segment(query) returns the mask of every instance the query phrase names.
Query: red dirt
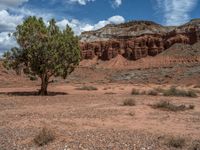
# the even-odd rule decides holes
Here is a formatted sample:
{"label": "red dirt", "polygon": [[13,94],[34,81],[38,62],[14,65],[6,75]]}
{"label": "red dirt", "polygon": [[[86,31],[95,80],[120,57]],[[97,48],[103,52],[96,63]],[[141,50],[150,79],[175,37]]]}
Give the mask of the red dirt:
{"label": "red dirt", "polygon": [[[166,145],[168,139],[174,136],[183,138],[187,141],[182,149],[187,150],[192,147],[194,140],[200,140],[200,98],[171,97],[142,95],[131,95],[132,88],[138,89],[140,93],[146,93],[151,90],[157,88],[168,88],[172,86],[172,83],[160,84],[142,82],[136,77],[132,78],[136,82],[138,79],[139,84],[134,84],[128,80],[123,82],[110,80],[109,77],[128,71],[128,70],[102,69],[100,68],[82,68],[80,67],[65,81],[55,77],[55,82],[49,86],[50,95],[45,97],[35,95],[39,88],[39,81],[30,81],[24,76],[16,76],[14,72],[6,71],[1,67],[0,78],[1,82],[0,89],[0,149],[6,150],[15,149],[19,150],[24,149],[53,149],[78,150],[82,149],[95,150],[138,150],[142,149],[157,150],[172,150],[173,148]],[[153,109],[150,105],[164,100],[169,101],[175,104],[195,105],[194,109],[181,112],[176,112],[164,111],[157,109]],[[50,129],[55,133],[55,140],[42,147],[37,146],[32,140],[44,126]],[[193,78],[189,76],[184,84],[174,84],[180,88],[194,90],[199,94],[200,89],[194,77],[192,84],[188,85]],[[120,56],[110,62],[112,67],[124,65],[124,61]],[[136,100],[136,106],[123,106],[123,101],[130,98]],[[76,90],[83,86],[95,86],[98,90],[92,91]],[[132,71],[142,77],[148,74],[144,70],[129,70]],[[149,70],[148,77],[155,76]],[[198,67],[192,66],[193,71],[197,71]],[[181,67],[180,73],[181,75],[183,70]],[[169,71],[173,72],[173,68]],[[159,68],[157,71],[160,72]]]}
{"label": "red dirt", "polygon": [[[97,87],[98,91],[85,91],[75,90],[83,84],[54,84],[50,86],[49,91],[67,93],[69,95],[59,95],[43,97],[31,95],[29,92],[34,91],[40,87],[34,85],[27,87],[0,88],[1,93],[0,96],[0,131],[1,135],[0,140],[1,149],[42,149],[34,144],[33,139],[41,128],[46,126],[56,133],[56,139],[43,148],[48,149],[92,149],[124,149],[140,149],[144,148],[155,149],[170,149],[165,144],[167,137],[176,136],[181,136],[187,139],[186,149],[190,146],[191,142],[196,139],[200,139],[200,103],[199,98],[180,98],[157,96],[141,96],[143,95],[133,96],[130,94],[133,87],[138,89],[142,92],[158,87],[157,85],[149,85],[115,84],[90,84]],[[178,104],[195,105],[195,109],[182,112],[171,112],[152,109],[148,104],[153,104],[161,100],[166,100]],[[128,107],[122,106],[123,101],[128,98],[133,98],[136,102],[136,106],[132,107]],[[23,96],[20,94],[25,92],[29,94]]]}

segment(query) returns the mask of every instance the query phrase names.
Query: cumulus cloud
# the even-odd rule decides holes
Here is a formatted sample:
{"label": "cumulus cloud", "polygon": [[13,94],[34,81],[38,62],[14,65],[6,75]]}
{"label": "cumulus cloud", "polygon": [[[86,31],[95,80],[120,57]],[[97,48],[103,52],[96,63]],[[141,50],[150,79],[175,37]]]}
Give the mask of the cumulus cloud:
{"label": "cumulus cloud", "polygon": [[[24,7],[22,5],[30,0],[0,0],[0,19],[1,17],[0,26],[0,55],[1,55],[3,51],[8,50],[13,47],[17,46],[17,44],[14,38],[13,37],[8,35],[9,33],[13,33],[15,30],[16,26],[22,23],[24,18],[27,16],[34,16],[41,17],[43,18],[45,23],[48,24],[48,20],[54,16],[53,14],[49,13],[48,14],[44,12],[43,13],[39,10],[30,10]],[[103,20],[100,21],[95,24],[88,23],[83,21],[80,21],[76,19],[68,20],[69,19],[64,19],[58,22],[57,21],[57,25],[62,29],[65,28],[67,24],[73,29],[76,35],[80,35],[82,31],[83,32],[86,31],[96,30],[103,27],[108,24],[119,24],[125,22],[125,19],[121,16],[114,16],[107,19]],[[81,5],[85,5],[90,2],[97,1],[95,0],[64,0],[67,2],[73,3],[77,3]],[[122,0],[115,0],[115,4],[117,8],[120,4],[121,5]]]}
{"label": "cumulus cloud", "polygon": [[57,23],[58,26],[62,29],[64,29],[65,28],[67,24],[72,28],[76,35],[80,35],[82,33],[80,32],[95,30],[99,29],[109,24],[117,24],[124,23],[125,21],[125,19],[121,16],[113,16],[111,17],[106,20],[99,21],[98,23],[94,24],[90,24],[83,22],[80,21],[75,19],[70,20],[64,19],[58,22]]}
{"label": "cumulus cloud", "polygon": [[1,10],[0,13],[0,19],[1,17],[0,26],[0,32],[10,32],[15,30],[16,26],[22,22],[23,18],[23,16],[21,15],[12,15],[8,13],[9,12],[5,10]]}
{"label": "cumulus cloud", "polygon": [[0,35],[0,57],[2,55],[4,51],[11,49],[13,47],[17,46],[17,43],[15,39],[11,36],[9,36],[9,32],[1,32]]}
{"label": "cumulus cloud", "polygon": [[125,19],[121,16],[117,16],[119,15],[115,16],[114,16],[108,19],[109,22],[113,24],[118,24],[126,22],[125,21]]}
{"label": "cumulus cloud", "polygon": [[15,7],[21,5],[26,2],[28,2],[28,0],[1,0],[0,5],[0,10],[5,9],[12,7]]}
{"label": "cumulus cloud", "polygon": [[[21,24],[26,15],[32,15],[41,16],[41,14],[37,14],[31,11],[26,11],[26,9],[21,8],[23,9],[18,9],[17,13],[11,14],[9,11],[5,10],[0,10],[0,16],[1,20],[0,25],[0,51],[1,55],[3,51],[8,50],[13,47],[17,46],[17,44],[15,40],[12,36],[8,36],[8,34],[14,32],[17,25]],[[64,29],[65,28],[67,24],[72,28],[76,35],[80,35],[81,33],[82,32],[87,31],[96,30],[103,27],[108,24],[117,24],[124,23],[125,21],[125,19],[121,16],[115,15],[117,16],[113,16],[105,20],[100,21],[95,24],[88,23],[83,21],[80,21],[76,19],[68,20],[69,19],[64,19],[60,21],[57,22],[57,25],[62,29]],[[46,24],[48,24],[48,21],[50,16],[46,15],[46,17],[43,17]],[[14,11],[14,9],[11,10]]]}
{"label": "cumulus cloud", "polygon": [[156,0],[157,4],[158,7],[163,14],[164,16],[164,21],[166,25],[179,25],[184,23],[190,20],[190,16],[189,14],[197,4],[198,0]]}
{"label": "cumulus cloud", "polygon": [[31,16],[35,16],[39,18],[40,17],[42,17],[44,20],[46,22],[52,18],[55,18],[52,16],[55,16],[51,13],[47,13],[44,11],[42,11],[38,9],[28,9],[24,7],[20,7],[20,9],[18,8],[13,8],[9,9],[11,10],[13,14],[21,14],[19,15],[24,17]]}
{"label": "cumulus cloud", "polygon": [[[67,0],[68,3],[77,3],[81,5],[85,5],[89,2],[93,2],[97,0]],[[112,0],[112,7],[115,8],[119,7],[122,3],[122,0]]]}
{"label": "cumulus cloud", "polygon": [[[7,50],[11,49],[13,47],[17,46],[17,44],[14,38],[13,37],[8,35],[8,34],[13,32],[18,24],[22,23],[24,16],[22,15],[18,16],[9,14],[6,10],[2,10],[1,12],[0,10],[0,18],[2,18],[2,22],[0,22],[0,55],[3,54],[4,51]],[[76,35],[80,35],[82,33],[80,32],[95,30],[99,29],[107,25],[108,24],[117,24],[124,23],[125,21],[125,19],[121,16],[116,16],[118,15],[110,17],[106,20],[99,21],[99,22],[95,24],[91,24],[84,22],[80,21],[76,19],[69,20],[65,19],[62,20],[57,22],[57,25],[62,29],[64,29],[65,28],[67,24],[72,28]],[[46,22],[47,22],[47,20],[43,20]]]}
{"label": "cumulus cloud", "polygon": [[0,10],[0,16],[1,20],[0,25],[0,56],[2,55],[4,51],[9,50],[13,47],[17,46],[17,43],[15,39],[14,38],[14,37],[8,35],[11,33],[15,30],[16,26],[20,24],[23,20],[23,15],[12,15],[6,10]]}
{"label": "cumulus cloud", "polygon": [[[17,46],[16,39],[15,41],[14,37],[8,35],[15,31],[17,25],[21,24],[23,21],[24,17],[28,15],[32,15],[41,16],[41,13],[40,15],[27,10],[26,12],[25,9],[18,9],[17,13],[12,14],[7,11],[8,10],[0,10],[0,19],[1,17],[0,26],[0,55],[6,50],[8,50],[13,47]],[[46,19],[48,15],[46,15],[44,19],[44,20],[47,24],[47,20]],[[12,11],[14,11],[14,8],[12,8]]]}
{"label": "cumulus cloud", "polygon": [[112,6],[115,8],[119,7],[122,3],[122,0],[114,0]]}
{"label": "cumulus cloud", "polygon": [[87,3],[88,2],[92,2],[96,0],[67,0],[72,3],[77,3],[81,5],[86,5]]}

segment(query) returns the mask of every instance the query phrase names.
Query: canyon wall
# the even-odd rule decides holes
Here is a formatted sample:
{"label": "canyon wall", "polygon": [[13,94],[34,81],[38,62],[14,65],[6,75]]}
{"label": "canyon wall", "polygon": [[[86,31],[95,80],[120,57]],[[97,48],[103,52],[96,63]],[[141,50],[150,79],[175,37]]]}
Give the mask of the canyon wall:
{"label": "canyon wall", "polygon": [[82,59],[92,59],[95,57],[102,60],[109,60],[115,57],[119,54],[123,56],[129,60],[136,60],[144,57],[151,56],[155,56],[160,53],[169,48],[176,43],[190,44],[191,45],[199,41],[200,41],[200,19],[195,19],[181,26],[175,27],[166,27],[155,23],[150,21],[134,21],[122,24],[116,25],[108,25],[100,29],[95,31],[83,32],[80,37],[81,39],[80,46]]}

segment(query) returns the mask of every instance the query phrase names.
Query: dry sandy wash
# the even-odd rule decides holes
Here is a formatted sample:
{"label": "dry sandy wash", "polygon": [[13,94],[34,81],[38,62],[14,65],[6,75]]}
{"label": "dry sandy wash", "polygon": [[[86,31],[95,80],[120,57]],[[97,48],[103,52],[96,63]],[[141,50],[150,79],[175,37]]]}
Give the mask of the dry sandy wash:
{"label": "dry sandy wash", "polygon": [[[99,67],[83,68],[78,68],[66,81],[56,78],[49,88],[49,96],[42,97],[34,94],[39,88],[39,81],[31,81],[23,75],[17,77],[13,71],[7,71],[0,66],[0,150],[174,150],[178,149],[189,150],[200,150],[200,67],[199,63],[190,64],[184,63],[161,68],[144,67],[143,69],[121,70],[108,69]],[[180,89],[196,91],[198,97],[179,97],[163,96],[160,89],[167,89],[175,84]],[[191,108],[183,111],[172,111],[152,108],[154,107],[150,106],[161,101],[166,101],[178,106],[183,105],[187,107],[192,106]],[[42,146],[38,146],[34,140],[44,127],[49,130],[55,136],[53,140]],[[134,106],[124,106],[124,101],[128,99],[134,100]],[[81,87],[89,88],[94,90],[80,90]],[[148,96],[148,92],[156,89],[158,93],[151,92]],[[111,60],[110,64],[115,64],[115,60]],[[131,94],[134,87],[135,95]]]}
{"label": "dry sandy wash", "polygon": [[[34,95],[33,91],[38,90],[37,81],[23,86],[16,87],[18,83],[13,84],[13,88],[9,83],[7,87],[4,83],[0,88],[0,150],[22,149],[69,150],[145,150],[154,150],[189,149],[194,150],[194,143],[200,141],[200,98],[172,97],[141,95],[131,95],[132,88],[136,88],[143,92],[158,87],[165,87],[151,84],[146,85],[110,83],[103,84],[89,84],[99,89],[92,91],[76,90],[85,84],[79,83],[55,83],[50,86],[50,91],[54,91],[50,96],[42,97]],[[190,110],[174,112],[157,109],[153,109],[150,105],[158,102],[164,100],[177,104],[194,105],[194,109]],[[36,145],[33,140],[34,138],[43,127],[50,129],[55,135],[55,139],[46,145],[41,147]],[[169,140],[173,138],[181,138],[185,140],[182,148],[176,148],[169,145]],[[130,98],[135,100],[135,106],[123,106],[124,100]],[[167,87],[170,85],[164,85]]]}

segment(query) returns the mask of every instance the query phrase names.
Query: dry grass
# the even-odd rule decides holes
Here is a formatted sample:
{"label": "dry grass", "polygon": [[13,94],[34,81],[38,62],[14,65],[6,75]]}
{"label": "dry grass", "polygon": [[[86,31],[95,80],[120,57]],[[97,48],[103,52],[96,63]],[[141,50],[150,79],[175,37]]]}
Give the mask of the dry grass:
{"label": "dry grass", "polygon": [[173,112],[179,111],[183,111],[193,109],[196,107],[193,105],[186,106],[184,105],[176,105],[166,101],[163,101],[159,102],[150,106],[155,109],[160,109],[168,111],[175,111]]}
{"label": "dry grass", "polygon": [[192,88],[200,88],[200,84],[196,85]]}
{"label": "dry grass", "polygon": [[175,87],[171,87],[168,89],[156,88],[149,91],[147,91],[139,92],[139,90],[134,88],[132,90],[131,94],[134,95],[147,95],[156,96],[160,94],[163,94],[165,96],[169,96],[184,97],[189,97],[194,98],[198,97],[197,92],[193,90],[184,90],[178,89]]}
{"label": "dry grass", "polygon": [[163,91],[163,95],[166,96],[171,96],[186,97],[193,97],[193,98],[197,97],[197,93],[196,95],[195,91],[190,90],[186,91],[187,90],[181,90],[174,87],[169,88],[171,89],[165,90]]}
{"label": "dry grass", "polygon": [[103,88],[103,90],[108,90],[112,88],[110,87],[107,87]]}
{"label": "dry grass", "polygon": [[185,142],[186,143],[184,138],[178,137],[172,137],[168,139],[167,143],[166,143],[168,147],[178,148],[182,148],[181,149],[185,146]]}
{"label": "dry grass", "polygon": [[78,90],[82,90],[91,91],[98,90],[96,87],[92,86],[82,86],[84,87],[76,88]]}
{"label": "dry grass", "polygon": [[126,99],[123,103],[124,106],[135,106],[136,104],[135,100],[133,99]]}
{"label": "dry grass", "polygon": [[45,127],[38,133],[34,139],[34,141],[38,146],[42,146],[47,144],[55,139],[55,136],[53,132],[49,129]]}
{"label": "dry grass", "polygon": [[131,94],[134,95],[139,95],[140,94],[139,90],[138,90],[134,88],[133,87]]}
{"label": "dry grass", "polygon": [[135,116],[135,112],[131,112],[127,114],[130,116]]}
{"label": "dry grass", "polygon": [[192,146],[191,146],[190,150],[200,150],[200,140],[194,140],[196,141],[192,142]]}
{"label": "dry grass", "polygon": [[116,94],[118,93],[111,92],[107,92],[103,94],[112,95]]}
{"label": "dry grass", "polygon": [[159,94],[158,91],[154,90],[150,90],[148,93],[149,94],[147,95],[156,96]]}

